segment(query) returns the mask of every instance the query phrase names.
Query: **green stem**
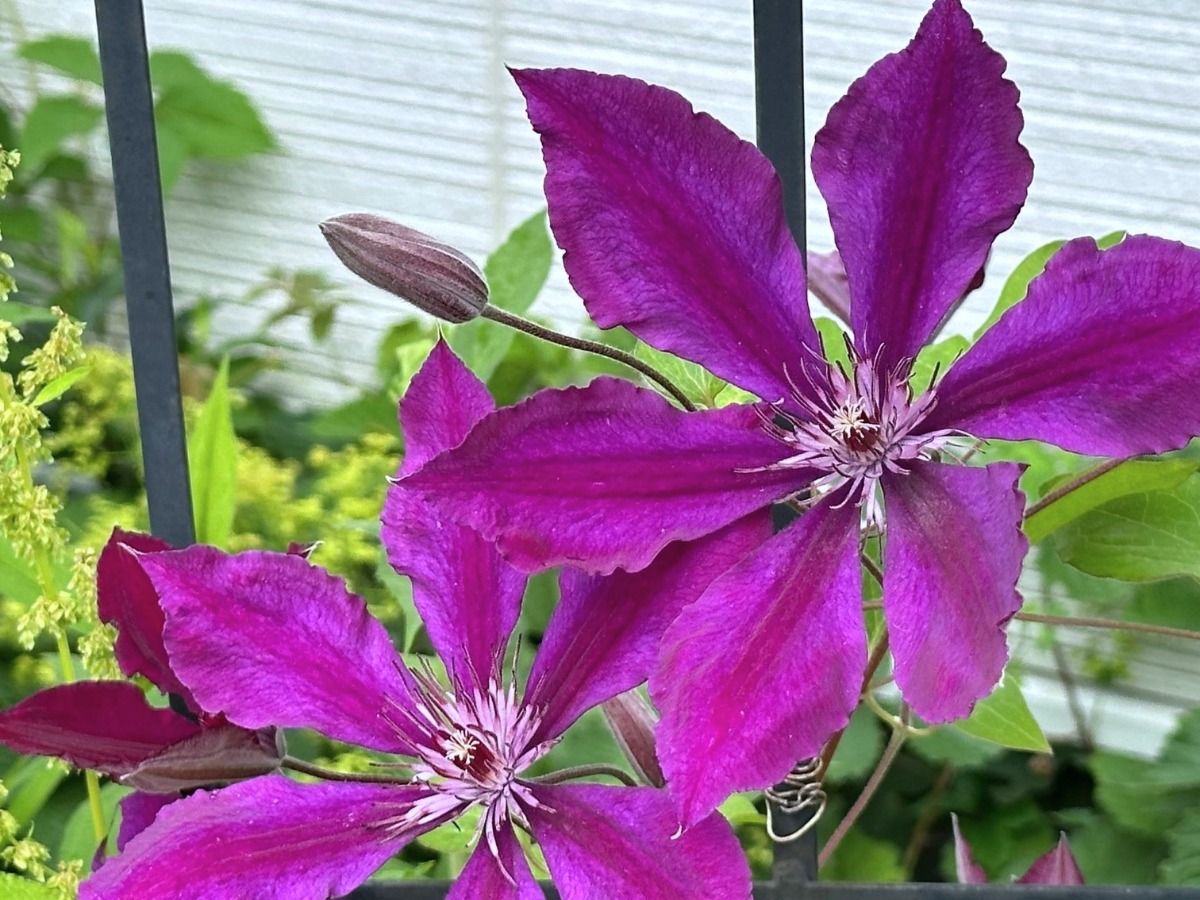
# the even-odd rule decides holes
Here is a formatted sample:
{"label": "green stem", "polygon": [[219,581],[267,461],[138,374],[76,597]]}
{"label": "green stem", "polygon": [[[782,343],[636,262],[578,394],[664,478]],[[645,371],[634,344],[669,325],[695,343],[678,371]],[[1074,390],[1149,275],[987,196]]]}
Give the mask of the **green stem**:
{"label": "green stem", "polygon": [[544,327],[536,323],[491,305],[485,307],[481,315],[491,320],[545,341],[569,348],[602,356],[622,363],[638,371],[656,383],[675,398],[686,411],[695,411],[696,407],[681,389],[662,373],[634,355],[602,343],[569,336]]}
{"label": "green stem", "polygon": [[576,766],[560,770],[530,780],[540,784],[551,785],[575,779],[603,775],[607,775],[630,787],[638,787],[638,782],[622,769],[614,766],[602,764]]}
{"label": "green stem", "polygon": [[1127,461],[1127,458],[1114,458],[1080,474],[1060,487],[1050,492],[1040,500],[1028,508],[1025,513],[1025,519],[1029,518],[1099,477],[1111,471]]}
{"label": "green stem", "polygon": [[412,779],[391,774],[343,772],[326,768],[288,755],[284,757],[280,764],[281,767],[313,776],[322,780],[352,783],[400,784],[410,784]]}

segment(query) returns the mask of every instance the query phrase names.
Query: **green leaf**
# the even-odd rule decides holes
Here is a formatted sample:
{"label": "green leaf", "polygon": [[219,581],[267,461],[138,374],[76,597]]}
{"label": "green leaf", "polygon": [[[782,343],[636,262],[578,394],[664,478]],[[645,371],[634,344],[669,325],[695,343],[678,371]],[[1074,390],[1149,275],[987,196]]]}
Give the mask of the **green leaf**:
{"label": "green leaf", "polygon": [[[84,871],[88,871],[97,846],[89,799],[85,798],[80,802],[67,820],[59,848],[58,858],[64,860],[77,859],[84,861]],[[120,800],[132,792],[130,788],[113,782],[107,782],[100,787],[100,799],[105,821],[111,827],[115,821]]]}
{"label": "green leaf", "polygon": [[4,776],[3,782],[9,790],[6,808],[15,820],[18,829],[29,825],[67,775],[62,766],[44,757],[21,758]]}
{"label": "green leaf", "polygon": [[198,542],[222,546],[231,535],[236,507],[236,480],[237,452],[228,384],[229,360],[227,356],[222,361],[208,398],[205,402],[189,438],[188,449],[191,488]]}
{"label": "green leaf", "polygon": [[1097,884],[1158,884],[1158,865],[1166,854],[1167,846],[1160,840],[1143,837],[1118,828],[1111,820],[1092,809],[1064,810],[1060,815],[1068,831],[1071,850],[1087,882]]}
{"label": "green leaf", "polygon": [[1105,473],[1025,519],[1024,530],[1030,541],[1035,543],[1089,511],[1117,498],[1149,491],[1169,491],[1179,486],[1200,467],[1200,461],[1177,457],[1169,459],[1136,459],[1130,460]]}
{"label": "green leaf", "polygon": [[[717,405],[717,397],[723,393],[726,383],[698,365],[640,342],[635,348],[634,353],[641,360],[659,371],[673,383],[697,406],[703,408],[711,408]],[[678,402],[656,382],[648,382],[649,386],[673,402]]]}
{"label": "green leaf", "polygon": [[[546,214],[543,209],[519,224],[485,262],[484,271],[489,291],[489,304],[520,316],[527,311],[545,285],[553,259],[553,250],[546,223]],[[485,382],[489,380],[509,350],[515,337],[513,329],[482,318],[478,318],[449,330],[448,343],[469,367]]]}
{"label": "green leaf", "polygon": [[32,564],[19,557],[6,537],[0,532],[0,595],[11,598],[23,604],[31,604],[41,593],[37,573]]}
{"label": "green leaf", "polygon": [[1092,755],[1087,764],[1096,782],[1095,798],[1098,805],[1109,814],[1118,826],[1147,837],[1156,838],[1178,821],[1184,812],[1196,806],[1200,799],[1200,789],[1167,791],[1158,783],[1155,772],[1156,762],[1102,750]]}
{"label": "green leaf", "polygon": [[1170,491],[1154,491],[1130,495],[1106,503],[1086,513],[1059,530],[1055,536],[1054,545],[1060,557],[1069,564],[1089,574],[1132,582],[1152,581],[1182,575],[1200,578],[1200,477],[1190,477]]}
{"label": "green leaf", "polygon": [[22,43],[17,54],[25,60],[42,64],[57,70],[68,77],[98,85],[102,84],[100,60],[96,49],[88,38],[60,34]]}
{"label": "green leaf", "polygon": [[0,894],[7,900],[61,900],[62,895],[61,890],[51,885],[33,881],[10,872],[0,872]]}
{"label": "green leaf", "polygon": [[915,361],[910,381],[915,394],[924,393],[933,383],[935,376],[940,378],[954,361],[958,359],[972,344],[968,339],[960,335],[951,335],[935,344],[924,347],[919,353]]}
{"label": "green leaf", "polygon": [[89,364],[68,370],[42,387],[33,400],[34,406],[41,406],[61,396],[77,382],[90,373],[92,368]]}
{"label": "green leaf", "polygon": [[203,87],[212,81],[211,76],[200,67],[191,56],[184,52],[172,50],[156,50],[150,53],[149,62],[152,83],[156,91],[162,92],[179,87]]}
{"label": "green leaf", "polygon": [[187,136],[179,131],[169,119],[156,125],[156,140],[160,173],[160,181],[164,198],[170,197],[191,155]]}
{"label": "green leaf", "polygon": [[63,143],[73,137],[88,134],[98,126],[103,116],[102,108],[78,97],[72,96],[50,96],[40,98],[26,117],[21,133],[19,146],[22,158],[21,172],[35,173],[49,157],[59,152]]}
{"label": "green leaf", "polygon": [[376,578],[385,587],[392,598],[399,605],[402,618],[402,633],[397,647],[401,653],[410,653],[423,627],[423,623],[413,601],[412,585],[408,577],[399,575],[391,566],[384,549],[380,548],[376,565]]}
{"label": "green leaf", "polygon": [[834,366],[841,366],[847,373],[851,369],[846,341],[847,332],[843,325],[831,318],[825,317],[818,317],[813,320],[823,347],[825,359]]}
{"label": "green leaf", "polygon": [[832,758],[825,777],[829,782],[840,782],[865,779],[875,766],[884,748],[885,739],[877,717],[866,707],[860,706],[852,716]]}
{"label": "green leaf", "polygon": [[472,847],[481,811],[479,806],[468,810],[456,819],[421,835],[417,840],[422,846],[440,853],[467,853]]}
{"label": "green leaf", "polygon": [[[1063,240],[1056,240],[1042,246],[1028,255],[1017,265],[1007,279],[993,310],[985,322],[975,333],[974,339],[978,340],[1007,310],[1025,298],[1031,281],[1043,272],[1050,259],[1067,241]],[[1102,249],[1107,249],[1123,240],[1126,235],[1125,231],[1115,231],[1097,239],[1096,244]]]}
{"label": "green leaf", "polygon": [[721,804],[718,810],[733,826],[746,825],[762,827],[766,822],[766,815],[758,809],[751,798],[761,796],[756,793],[738,793],[730,796],[725,802]]}
{"label": "green leaf", "polygon": [[1166,860],[1162,864],[1160,870],[1165,884],[1179,886],[1200,886],[1200,810],[1193,809],[1185,813],[1181,820],[1166,833],[1169,849]]}
{"label": "green leaf", "polygon": [[0,320],[19,325],[26,322],[35,321],[55,321],[55,316],[49,308],[20,303],[12,300],[0,303]]}
{"label": "green leaf", "polygon": [[1012,749],[1049,753],[1051,748],[1044,734],[1029,709],[1016,678],[1011,672],[1005,672],[1000,683],[991,695],[979,701],[968,718],[954,723],[953,727],[973,736]]}
{"label": "green leaf", "polygon": [[193,78],[179,79],[160,92],[155,107],[155,116],[158,127],[170,129],[186,146],[191,157],[227,161],[239,160],[251,155],[268,152],[276,148],[274,137],[247,96],[233,85],[206,77],[202,82]]}
{"label": "green leaf", "polygon": [[845,836],[826,865],[821,868],[821,880],[826,881],[844,881],[878,883],[905,882],[907,878],[901,859],[901,849],[895,844],[866,835],[853,827]]}

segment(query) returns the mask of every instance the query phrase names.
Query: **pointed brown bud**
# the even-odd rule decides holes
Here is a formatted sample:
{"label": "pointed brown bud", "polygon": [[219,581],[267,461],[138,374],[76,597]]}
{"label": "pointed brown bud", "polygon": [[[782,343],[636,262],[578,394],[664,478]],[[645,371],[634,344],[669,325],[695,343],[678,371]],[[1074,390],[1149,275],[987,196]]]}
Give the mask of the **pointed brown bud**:
{"label": "pointed brown bud", "polygon": [[321,232],[337,256],[346,267],[369,283],[402,298],[425,312],[450,323],[461,323],[479,316],[487,304],[488,292],[482,273],[471,259],[456,249],[425,234],[375,215],[356,213],[337,216],[320,224]]}
{"label": "pointed brown bud", "polygon": [[131,772],[119,778],[122,784],[150,793],[170,793],[198,787],[242,780],[273,772],[278,769],[285,752],[282,732],[272,727],[253,731],[229,724],[205,728],[195,735],[170,746],[140,764]]}
{"label": "pointed brown bud", "polygon": [[657,787],[664,787],[665,779],[657,757],[654,729],[658,719],[656,712],[635,688],[603,702],[601,708],[619,746],[645,783]]}

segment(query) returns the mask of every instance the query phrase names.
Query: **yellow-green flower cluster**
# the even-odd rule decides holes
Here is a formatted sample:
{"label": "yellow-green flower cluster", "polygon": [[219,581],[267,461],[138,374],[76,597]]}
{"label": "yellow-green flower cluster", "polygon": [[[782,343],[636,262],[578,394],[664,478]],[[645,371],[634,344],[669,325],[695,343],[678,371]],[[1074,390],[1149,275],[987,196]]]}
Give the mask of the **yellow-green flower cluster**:
{"label": "yellow-green flower cluster", "polygon": [[25,876],[33,881],[43,883],[53,889],[57,895],[65,900],[76,897],[82,875],[82,860],[72,860],[59,863],[55,869],[48,865],[52,853],[48,847],[34,839],[31,829],[22,836],[22,829],[18,821],[8,809],[3,808],[8,799],[8,791],[0,781],[0,861],[10,870]]}
{"label": "yellow-green flower cluster", "polygon": [[[0,145],[0,199],[4,196],[13,176],[13,170],[18,164],[21,156],[15,151],[7,151]],[[17,289],[11,276],[6,270],[12,267],[13,261],[7,253],[0,251],[0,301],[6,300],[9,294]],[[7,353],[7,343],[11,340],[20,340],[11,323],[0,323],[6,327],[0,327],[0,361],[5,360]]]}

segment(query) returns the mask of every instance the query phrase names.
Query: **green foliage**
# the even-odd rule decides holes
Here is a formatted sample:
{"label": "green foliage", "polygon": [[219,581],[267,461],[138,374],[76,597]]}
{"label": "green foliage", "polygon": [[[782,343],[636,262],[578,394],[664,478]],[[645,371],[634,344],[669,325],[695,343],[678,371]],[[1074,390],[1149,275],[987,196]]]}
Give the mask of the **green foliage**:
{"label": "green foliage", "polygon": [[209,395],[188,437],[189,472],[197,538],[200,542],[221,546],[226,544],[232,529],[236,508],[236,442],[231,411],[228,381],[228,361],[223,361]]}
{"label": "green foliage", "polygon": [[[545,211],[539,211],[515,228],[500,247],[490,255],[483,268],[489,291],[489,305],[521,316],[528,310],[546,282],[553,259],[553,249],[548,232]],[[447,338],[450,346],[483,381],[490,379],[508,352],[515,337],[514,330],[483,318],[479,318],[450,329]]]}
{"label": "green foliage", "polygon": [[1050,745],[1027,705],[1016,677],[1010,672],[1006,672],[997,688],[987,697],[979,701],[968,718],[954,723],[954,727],[970,735],[1008,748],[1038,752],[1051,752]]}
{"label": "green foliage", "polygon": [[55,70],[66,77],[98,86],[102,84],[100,59],[91,41],[82,37],[61,34],[24,42],[18,49],[18,55],[27,61],[40,64]]}
{"label": "green foliage", "polygon": [[[726,388],[726,383],[698,365],[671,354],[660,351],[647,344],[638,343],[635,350],[636,356],[662,373],[698,408],[713,408],[719,405],[718,398]],[[678,402],[657,383],[646,381],[648,385],[673,402]]]}
{"label": "green foliage", "polygon": [[1177,455],[1170,458],[1129,460],[1082,486],[1046,508],[1025,518],[1024,529],[1031,542],[1037,542],[1095,508],[1122,497],[1154,491],[1170,491],[1179,486],[1195,472],[1200,462]]}
{"label": "green foliage", "polygon": [[1128,581],[1149,581],[1183,575],[1200,578],[1200,478],[1192,476],[1170,490],[1156,490],[1125,496],[1100,505],[1059,530],[1055,537],[1055,548],[1064,561],[1090,574]]}

